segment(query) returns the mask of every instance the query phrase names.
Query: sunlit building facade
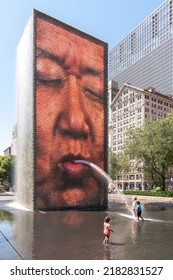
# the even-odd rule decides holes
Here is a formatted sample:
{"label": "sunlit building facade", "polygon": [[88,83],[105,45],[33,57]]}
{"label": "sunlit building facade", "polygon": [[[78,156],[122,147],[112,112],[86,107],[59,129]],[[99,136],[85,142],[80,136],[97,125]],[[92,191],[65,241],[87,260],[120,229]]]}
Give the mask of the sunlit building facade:
{"label": "sunlit building facade", "polygon": [[[111,122],[112,134],[109,136],[112,137],[110,143],[112,144],[111,148],[114,153],[119,154],[123,151],[123,146],[125,142],[128,129],[140,128],[143,124],[146,119],[154,121],[156,120],[165,118],[167,114],[173,111],[173,97],[169,95],[164,95],[156,91],[156,89],[151,87],[145,90],[134,86],[130,84],[123,84],[111,103]],[[137,172],[135,169],[135,162],[131,160],[131,172],[128,174],[121,174],[117,175],[116,180],[116,185],[121,189],[145,189],[147,186],[145,179],[145,175],[141,172]]]}

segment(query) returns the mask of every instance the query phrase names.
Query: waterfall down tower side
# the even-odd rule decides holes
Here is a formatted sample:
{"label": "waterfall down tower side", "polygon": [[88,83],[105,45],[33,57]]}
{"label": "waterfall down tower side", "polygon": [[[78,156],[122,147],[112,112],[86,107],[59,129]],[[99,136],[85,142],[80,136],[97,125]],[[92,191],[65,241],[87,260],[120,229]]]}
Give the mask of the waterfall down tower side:
{"label": "waterfall down tower side", "polygon": [[17,53],[17,152],[16,180],[18,201],[27,208],[33,210],[54,210],[69,209],[102,210],[107,209],[107,180],[90,167],[83,164],[82,160],[92,162],[107,173],[107,57],[108,47],[106,43],[88,34],[40,12],[33,9],[33,13],[30,18],[18,46]]}
{"label": "waterfall down tower side", "polygon": [[35,183],[34,176],[34,121],[35,118],[34,113],[34,60],[33,62],[34,54],[34,36],[33,23],[34,19],[32,15],[29,20],[27,26],[25,27],[23,35],[18,45],[17,52],[16,76],[17,82],[16,84],[17,88],[17,134],[18,132],[17,141],[17,155],[16,178],[16,184],[17,198],[20,203],[29,209],[34,210],[34,187]]}

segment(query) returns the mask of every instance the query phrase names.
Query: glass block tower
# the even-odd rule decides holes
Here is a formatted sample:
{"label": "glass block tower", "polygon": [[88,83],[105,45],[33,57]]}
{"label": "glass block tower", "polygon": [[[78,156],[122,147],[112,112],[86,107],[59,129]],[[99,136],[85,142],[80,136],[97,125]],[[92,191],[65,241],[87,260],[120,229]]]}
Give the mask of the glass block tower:
{"label": "glass block tower", "polygon": [[173,95],[173,7],[173,0],[166,0],[120,42],[109,52],[109,78],[117,81],[120,87],[122,84],[128,82],[138,87],[147,88],[151,86],[155,88],[163,94],[169,94]]}

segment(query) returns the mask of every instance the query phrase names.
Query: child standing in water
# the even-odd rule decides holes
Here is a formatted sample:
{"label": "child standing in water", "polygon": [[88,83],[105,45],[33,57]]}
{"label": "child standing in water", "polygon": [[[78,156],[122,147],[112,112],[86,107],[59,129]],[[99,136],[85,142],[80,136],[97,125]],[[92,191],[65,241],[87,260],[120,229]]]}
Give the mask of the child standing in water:
{"label": "child standing in water", "polygon": [[134,197],[133,200],[132,206],[133,216],[136,217],[136,213],[137,201],[137,197]]}
{"label": "child standing in water", "polygon": [[106,216],[104,220],[104,230],[103,232],[105,237],[103,243],[104,245],[108,245],[109,243],[110,233],[111,231],[114,232],[111,228],[110,225],[110,217],[108,216]]}
{"label": "child standing in water", "polygon": [[142,220],[143,222],[144,220],[141,214],[142,214],[142,208],[139,200],[137,203],[136,211],[138,220],[138,222],[140,217]]}

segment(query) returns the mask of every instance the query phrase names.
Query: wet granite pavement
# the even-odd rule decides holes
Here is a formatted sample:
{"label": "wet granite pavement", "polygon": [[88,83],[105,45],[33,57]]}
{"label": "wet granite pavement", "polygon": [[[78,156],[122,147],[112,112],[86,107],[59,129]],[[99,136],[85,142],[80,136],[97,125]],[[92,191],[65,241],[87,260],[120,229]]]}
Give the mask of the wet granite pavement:
{"label": "wet granite pavement", "polygon": [[[130,210],[130,206],[132,201],[132,197],[120,197],[114,194],[109,196],[109,206],[107,211],[63,211],[33,212],[18,208],[16,203],[14,194],[10,193],[0,194],[0,260],[64,260],[99,260],[103,259],[118,260],[173,260],[173,203],[171,199],[164,199],[140,197],[141,204],[143,208],[143,216],[145,221],[137,222],[133,217]],[[111,216],[111,226],[116,233],[111,233],[110,244],[108,247],[103,246],[103,220],[106,215]]]}

